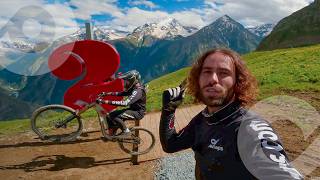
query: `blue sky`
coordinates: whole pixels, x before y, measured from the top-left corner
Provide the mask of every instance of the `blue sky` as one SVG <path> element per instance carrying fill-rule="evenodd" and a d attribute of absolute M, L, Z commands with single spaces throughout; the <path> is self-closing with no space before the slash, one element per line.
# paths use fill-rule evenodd
<path fill-rule="evenodd" d="M 98 26 L 104 26 L 111 29 L 116 29 L 130 32 L 135 28 L 146 23 L 156 22 L 166 18 L 175 18 L 183 25 L 201 28 L 211 23 L 218 18 L 226 14 L 245 26 L 254 26 L 266 23 L 276 23 L 281 19 L 306 6 L 314 0 L 269 0 L 265 1 L 251 0 L 240 0 L 236 1 L 232 0 L 127 0 L 53 0 L 10 0 L 0 1 L 0 28 L 6 26 L 11 18 L 22 8 L 28 6 L 35 6 L 43 9 L 49 13 L 54 19 L 54 27 L 44 28 L 47 31 L 53 31 L 57 36 L 61 36 L 75 32 L 81 26 L 87 21 L 91 21 Z M 39 32 L 39 26 L 35 26 L 34 23 L 27 23 L 23 28 L 31 34 Z M 31 12 L 25 12 L 26 16 L 33 16 Z"/>

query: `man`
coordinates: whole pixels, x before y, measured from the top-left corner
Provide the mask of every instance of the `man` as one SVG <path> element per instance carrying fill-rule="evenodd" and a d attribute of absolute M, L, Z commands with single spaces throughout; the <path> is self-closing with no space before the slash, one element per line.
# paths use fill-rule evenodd
<path fill-rule="evenodd" d="M 138 71 L 132 70 L 118 77 L 124 80 L 124 92 L 103 92 L 102 94 L 103 96 L 107 95 L 116 96 L 127 96 L 126 100 L 120 101 L 114 101 L 99 99 L 98 98 L 97 103 L 103 103 L 118 106 L 130 106 L 124 109 L 112 111 L 107 118 L 108 122 L 110 126 L 109 131 L 108 129 L 110 135 L 113 135 L 119 126 L 121 128 L 122 132 L 126 133 L 130 131 L 126 126 L 124 122 L 126 120 L 140 120 L 144 117 L 146 110 L 146 91 L 144 86 L 141 82 L 141 77 Z"/>
<path fill-rule="evenodd" d="M 253 104 L 257 91 L 255 78 L 251 74 L 246 67 L 240 56 L 231 50 L 223 49 L 215 49 L 205 53 L 196 61 L 191 70 L 189 75 L 187 88 L 190 93 L 196 100 L 205 104 L 206 108 L 194 117 L 186 127 L 177 133 L 174 127 L 175 115 L 175 110 L 182 101 L 184 94 L 184 85 L 164 91 L 163 96 L 163 104 L 159 131 L 161 144 L 164 151 L 170 153 L 176 152 L 191 147 L 195 154 L 196 166 L 196 179 L 302 179 L 300 173 L 289 164 L 286 154 L 277 135 L 273 131 L 269 124 L 263 119 L 246 109 L 249 106 Z"/>

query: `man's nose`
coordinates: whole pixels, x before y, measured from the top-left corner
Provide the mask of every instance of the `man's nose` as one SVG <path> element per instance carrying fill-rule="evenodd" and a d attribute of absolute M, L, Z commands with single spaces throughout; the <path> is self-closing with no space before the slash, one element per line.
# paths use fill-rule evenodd
<path fill-rule="evenodd" d="M 210 80 L 211 83 L 215 84 L 219 82 L 218 76 L 217 73 L 214 72 L 211 77 Z"/>

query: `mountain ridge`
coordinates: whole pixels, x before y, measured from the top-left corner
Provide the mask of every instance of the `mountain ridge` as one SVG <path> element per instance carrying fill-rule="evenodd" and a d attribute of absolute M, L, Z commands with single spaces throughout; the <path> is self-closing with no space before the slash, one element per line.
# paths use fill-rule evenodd
<path fill-rule="evenodd" d="M 281 48 L 289 48 L 303 46 L 311 45 L 320 43 L 320 4 L 319 0 L 316 1 L 284 18 L 275 26 L 273 30 L 260 44 L 257 49 L 258 51 L 265 50 L 271 50 Z"/>
<path fill-rule="evenodd" d="M 248 27 L 247 29 L 251 32 L 257 35 L 258 36 L 263 38 L 270 34 L 273 29 L 275 25 L 276 24 L 266 23 L 268 24 L 264 24 L 253 27 Z"/>

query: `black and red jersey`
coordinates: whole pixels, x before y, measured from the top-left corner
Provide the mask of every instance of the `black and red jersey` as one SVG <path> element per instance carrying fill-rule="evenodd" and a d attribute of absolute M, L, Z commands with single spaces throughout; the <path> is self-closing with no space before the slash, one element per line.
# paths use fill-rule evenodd
<path fill-rule="evenodd" d="M 146 109 L 146 91 L 144 86 L 142 85 L 138 86 L 136 86 L 131 89 L 130 91 L 126 92 L 127 91 L 121 92 L 114 92 L 110 95 L 119 96 L 127 96 L 127 98 L 125 100 L 121 101 L 110 101 L 110 103 L 109 104 L 117 106 L 129 106 L 129 108 L 128 109 L 145 113 Z"/>
<path fill-rule="evenodd" d="M 175 111 L 162 110 L 159 133 L 162 147 L 165 152 L 171 153 L 190 148 L 194 151 L 196 163 L 196 175 L 197 179 L 302 179 L 301 174 L 294 168 L 290 164 L 280 140 L 269 124 L 262 118 L 250 111 L 242 107 L 236 102 L 232 102 L 217 112 L 211 114 L 207 113 L 207 109 L 205 109 L 195 116 L 187 126 L 177 133 L 174 127 L 175 115 Z"/>

